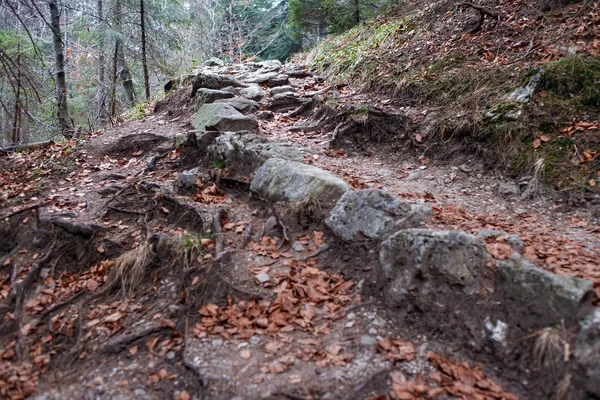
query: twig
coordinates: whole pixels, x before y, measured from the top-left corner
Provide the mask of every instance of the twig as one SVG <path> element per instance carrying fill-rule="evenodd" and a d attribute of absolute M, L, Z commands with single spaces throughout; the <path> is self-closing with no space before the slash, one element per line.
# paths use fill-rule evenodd
<path fill-rule="evenodd" d="M 138 211 L 132 210 L 128 210 L 115 207 L 111 206 L 106 207 L 110 210 L 121 213 L 139 215 L 147 215 L 147 212 Z"/>
<path fill-rule="evenodd" d="M 318 91 L 312 93 L 308 93 L 307 96 L 312 97 L 314 97 L 325 93 L 333 89 L 340 89 L 345 87 L 349 85 L 347 84 L 334 84 L 336 85 L 332 85 L 325 87 L 325 88 Z"/>
<path fill-rule="evenodd" d="M 82 290 L 61 303 L 56 304 L 44 311 L 39 318 L 39 322 L 41 322 L 57 311 L 67 306 L 71 305 L 78 299 L 83 296 L 87 292 L 84 290 Z"/>
<path fill-rule="evenodd" d="M 185 318 L 185 324 L 184 341 L 182 353 L 182 359 L 183 365 L 194 373 L 199 379 L 200 385 L 203 387 L 207 387 L 209 383 L 209 379 L 208 378 L 199 367 L 196 366 L 189 357 L 187 353 L 188 345 L 188 318 Z"/>
<path fill-rule="evenodd" d="M 312 258 L 314 258 L 318 256 L 322 253 L 328 250 L 329 250 L 329 245 L 325 244 L 323 244 L 318 250 L 311 254 L 305 257 L 298 260 L 299 261 L 303 261 L 301 262 L 307 261 Z"/>

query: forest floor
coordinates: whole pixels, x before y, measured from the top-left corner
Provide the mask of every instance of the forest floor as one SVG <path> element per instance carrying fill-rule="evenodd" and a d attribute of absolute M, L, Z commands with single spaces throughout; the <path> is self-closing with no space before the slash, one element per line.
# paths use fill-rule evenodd
<path fill-rule="evenodd" d="M 93 134 L 82 140 L 0 157 L 1 215 L 5 230 L 0 241 L 0 297 L 3 316 L 0 339 L 0 397 L 50 399 L 320 399 L 505 398 L 527 398 L 531 389 L 517 371 L 498 370 L 493 354 L 473 359 L 467 344 L 450 332 L 420 333 L 384 306 L 371 288 L 378 255 L 371 242 L 343 244 L 319 220 L 302 221 L 303 212 L 279 212 L 273 225 L 273 209 L 251 195 L 247 183 L 217 166 L 201 165 L 204 176 L 188 196 L 169 192 L 183 170 L 181 149 L 172 148 L 178 138 L 188 136 L 193 110 L 186 88 L 181 88 L 159 112 Z M 541 191 L 531 199 L 504 198 L 498 188 L 513 181 L 484 167 L 482 160 L 465 156 L 450 160 L 433 160 L 376 146 L 364 153 L 331 148 L 332 132 L 294 130 L 307 119 L 276 112 L 273 120 L 260 121 L 260 136 L 289 141 L 310 152 L 303 161 L 334 173 L 355 189 L 380 188 L 409 202 L 427 204 L 434 210 L 427 227 L 436 230 L 462 230 L 473 234 L 494 228 L 520 237 L 524 244 L 521 253 L 537 266 L 553 272 L 592 280 L 600 292 L 597 256 L 600 251 L 600 224 L 589 210 L 556 203 L 550 192 Z M 385 96 L 367 96 L 349 88 L 330 88 L 328 95 L 345 104 L 369 103 L 391 113 L 396 111 Z M 329 86 L 310 78 L 290 80 L 304 99 Z M 502 237 L 488 239 L 486 246 L 493 258 L 506 259 L 513 253 Z M 160 247 L 164 239 L 178 245 L 167 250 Z"/>

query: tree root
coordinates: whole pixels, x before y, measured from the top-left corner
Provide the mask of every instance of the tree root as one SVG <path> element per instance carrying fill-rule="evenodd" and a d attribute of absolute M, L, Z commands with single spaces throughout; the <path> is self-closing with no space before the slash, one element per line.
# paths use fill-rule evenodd
<path fill-rule="evenodd" d="M 246 227 L 243 235 L 242 242 L 240 247 L 241 249 L 245 249 L 251 239 L 251 238 L 253 231 L 253 226 L 250 222 Z"/>
<path fill-rule="evenodd" d="M 159 154 L 155 155 L 151 157 L 145 170 L 145 172 L 152 172 L 156 170 L 157 168 L 157 162 L 160 160 L 165 158 L 172 151 L 176 149 L 176 147 L 172 147 Z"/>
<path fill-rule="evenodd" d="M 44 202 L 40 203 L 34 204 L 10 213 L 4 216 L 0 217 L 0 220 L 4 220 L 20 214 L 23 213 L 36 209 L 47 206 L 51 202 Z"/>
<path fill-rule="evenodd" d="M 215 236 L 215 262 L 220 261 L 223 256 L 224 250 L 224 244 L 225 238 L 223 233 L 222 224 L 221 220 L 227 217 L 225 210 L 221 208 L 213 215 L 213 220 L 212 224 L 213 228 L 213 232 Z"/>
<path fill-rule="evenodd" d="M 290 241 L 288 234 L 288 230 L 286 225 L 283 220 L 283 219 L 280 214 L 277 210 L 274 204 L 270 204 L 271 209 L 274 215 L 279 226 L 281 227 L 284 238 L 284 240 L 279 247 L 283 246 L 285 243 L 289 243 Z"/>
<path fill-rule="evenodd" d="M 94 236 L 97 232 L 105 230 L 102 226 L 87 224 L 70 221 L 63 218 L 54 216 L 46 213 L 44 209 L 40 209 L 38 215 L 39 220 L 41 224 L 45 224 L 55 226 L 60 228 L 72 234 L 78 236 L 82 236 L 86 238 L 90 238 Z"/>
<path fill-rule="evenodd" d="M 469 33 L 472 34 L 477 32 L 481 30 L 483 24 L 486 16 L 497 21 L 500 19 L 500 15 L 497 13 L 484 7 L 470 3 L 464 2 L 459 6 L 470 7 L 478 11 L 480 15 L 480 18 L 477 24 Z"/>
<path fill-rule="evenodd" d="M 103 348 L 103 352 L 108 353 L 115 352 L 119 352 L 132 343 L 141 339 L 147 336 L 162 332 L 170 329 L 172 329 L 164 325 L 153 325 L 146 328 L 128 335 L 108 341 Z"/>

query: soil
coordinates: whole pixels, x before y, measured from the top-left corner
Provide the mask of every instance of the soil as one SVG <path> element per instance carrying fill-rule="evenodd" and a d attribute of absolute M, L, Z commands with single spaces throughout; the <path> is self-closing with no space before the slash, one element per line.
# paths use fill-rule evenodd
<path fill-rule="evenodd" d="M 3 232 L 0 242 L 2 334 L 0 338 L 0 398 L 97 399 L 339 399 L 396 398 L 404 385 L 416 393 L 452 397 L 438 383 L 458 380 L 449 370 L 478 375 L 480 382 L 492 382 L 499 387 L 494 396 L 482 389 L 487 398 L 532 398 L 549 390 L 540 386 L 539 369 L 526 355 L 511 369 L 494 354 L 478 354 L 452 332 L 423 331 L 399 312 L 382 307 L 376 291 L 377 243 L 340 243 L 312 213 L 276 204 L 282 221 L 271 226 L 272 208 L 251 196 L 244 182 L 227 181 L 227 170 L 214 169 L 200 156 L 201 177 L 193 194 L 177 195 L 172 184 L 183 169 L 180 149 L 173 149 L 177 139 L 189 133 L 193 106 L 185 86 L 140 121 L 129 122 L 93 134 L 80 141 L 0 158 Z M 420 157 L 406 138 L 366 148 L 331 148 L 333 129 L 304 132 L 289 128 L 306 122 L 307 118 L 277 112 L 274 120 L 260 122 L 260 134 L 270 138 L 285 139 L 313 152 L 304 162 L 329 170 L 356 188 L 380 188 L 411 202 L 428 204 L 435 210 L 430 229 L 459 229 L 474 233 L 484 229 L 498 229 L 522 237 L 525 257 L 550 271 L 592 279 L 600 290 L 596 256 L 600 247 L 600 225 L 587 210 L 567 207 L 542 188 L 532 199 L 507 200 L 498 194 L 499 184 L 512 182 L 495 170 L 486 169 L 481 158 L 465 156 L 437 160 Z M 390 105 L 389 99 L 365 96 L 348 87 L 331 90 L 328 95 L 345 104 L 371 104 L 391 114 L 407 111 Z M 326 87 L 310 78 L 291 80 L 304 96 Z M 507 258 L 503 243 L 490 240 L 487 250 L 498 259 Z M 54 215 L 54 222 L 42 223 L 42 214 Z M 77 226 L 66 230 L 65 220 Z M 156 166 L 148 169 L 154 155 Z"/>

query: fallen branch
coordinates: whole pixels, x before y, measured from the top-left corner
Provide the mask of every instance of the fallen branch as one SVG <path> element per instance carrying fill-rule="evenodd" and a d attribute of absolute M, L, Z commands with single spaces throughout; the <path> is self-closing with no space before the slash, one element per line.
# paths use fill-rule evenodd
<path fill-rule="evenodd" d="M 500 17 L 498 13 L 481 6 L 470 3 L 463 2 L 459 6 L 470 7 L 478 11 L 480 15 L 480 18 L 476 26 L 469 33 L 473 34 L 481 30 L 483 24 L 486 16 L 497 21 L 498 21 Z"/>
<path fill-rule="evenodd" d="M 110 210 L 117 212 L 126 214 L 143 215 L 147 215 L 147 212 L 140 211 L 130 210 L 123 209 L 111 206 L 106 207 Z"/>
<path fill-rule="evenodd" d="M 318 91 L 312 93 L 308 93 L 307 96 L 312 97 L 314 97 L 325 93 L 333 89 L 340 89 L 345 87 L 349 85 L 347 84 L 334 84 L 336 85 L 331 85 L 325 88 Z"/>
<path fill-rule="evenodd" d="M 63 308 L 73 304 L 77 300 L 87 292 L 84 290 L 82 290 L 61 303 L 56 304 L 44 311 L 39 318 L 39 323 L 40 323 L 57 311 L 61 310 Z"/>
<path fill-rule="evenodd" d="M 198 377 L 200 385 L 203 387 L 207 387 L 209 383 L 209 379 L 208 378 L 199 367 L 197 367 L 189 357 L 187 353 L 188 345 L 188 320 L 186 317 L 185 324 L 184 341 L 182 353 L 182 359 L 183 365 L 191 371 Z"/>
<path fill-rule="evenodd" d="M 7 154 L 13 152 L 17 150 L 26 150 L 46 147 L 55 144 L 55 143 L 52 139 L 47 141 L 36 142 L 20 145 L 15 145 L 2 148 L 0 148 L 0 153 L 3 154 Z"/>
<path fill-rule="evenodd" d="M 323 244 L 320 248 L 313 253 L 305 257 L 298 260 L 303 262 L 307 261 L 312 258 L 314 258 L 318 256 L 322 253 L 328 250 L 329 250 L 329 245 L 325 244 Z"/>
<path fill-rule="evenodd" d="M 103 351 L 107 353 L 114 352 L 119 352 L 127 346 L 134 342 L 147 336 L 162 332 L 166 330 L 171 329 L 167 326 L 163 325 L 153 325 L 144 329 L 125 336 L 108 341 L 103 347 Z"/>

